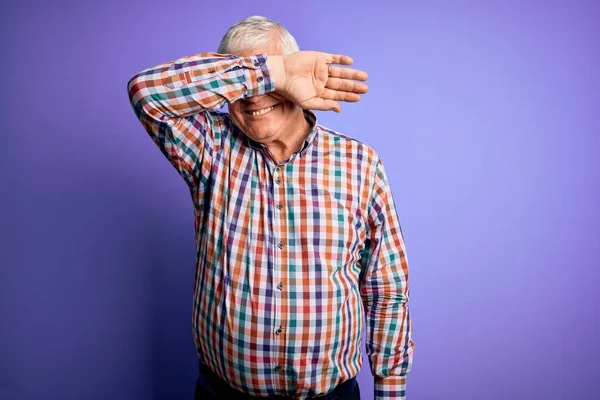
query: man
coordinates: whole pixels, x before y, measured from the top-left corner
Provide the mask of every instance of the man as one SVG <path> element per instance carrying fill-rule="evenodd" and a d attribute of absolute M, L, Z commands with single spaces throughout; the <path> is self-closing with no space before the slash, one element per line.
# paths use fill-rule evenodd
<path fill-rule="evenodd" d="M 357 102 L 367 90 L 366 73 L 346 66 L 353 62 L 349 56 L 300 51 L 293 37 L 279 24 L 263 17 L 251 17 L 230 28 L 216 53 L 201 53 L 145 69 L 128 82 L 129 99 L 142 125 L 189 186 L 195 209 L 197 259 L 194 295 L 193 331 L 200 361 L 200 373 L 196 387 L 196 399 L 306 398 L 333 399 L 359 399 L 359 390 L 355 377 L 362 365 L 360 346 L 363 330 L 363 312 L 366 316 L 367 350 L 375 384 L 375 399 L 405 399 L 406 374 L 411 368 L 414 346 L 408 309 L 408 266 L 402 234 L 384 168 L 376 152 L 364 143 L 319 125 L 312 110 L 340 110 L 339 101 Z M 229 112 L 216 111 L 227 102 Z"/>

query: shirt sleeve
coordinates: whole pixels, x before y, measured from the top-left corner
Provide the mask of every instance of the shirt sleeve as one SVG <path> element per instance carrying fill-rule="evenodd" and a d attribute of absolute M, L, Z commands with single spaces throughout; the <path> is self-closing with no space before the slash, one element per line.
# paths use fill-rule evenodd
<path fill-rule="evenodd" d="M 409 295 L 408 278 L 408 264 L 403 236 L 392 195 L 383 164 L 378 159 L 375 173 L 369 209 L 366 245 L 361 257 L 362 274 L 361 281 L 361 293 L 366 314 L 367 336 L 366 348 L 372 373 L 374 377 L 374 396 L 376 400 L 406 398 L 406 374 L 411 370 L 414 347 L 414 343 L 411 337 L 411 322 L 407 304 Z"/>
<path fill-rule="evenodd" d="M 221 113 L 214 112 L 226 102 L 231 102 L 251 96 L 268 93 L 275 90 L 275 83 L 267 66 L 267 56 L 262 54 L 246 57 L 213 53 L 199 53 L 145 69 L 128 80 L 128 96 L 134 111 L 146 131 L 165 156 L 191 188 L 202 184 L 210 171 L 213 154 L 219 145 L 220 129 L 222 125 Z"/>

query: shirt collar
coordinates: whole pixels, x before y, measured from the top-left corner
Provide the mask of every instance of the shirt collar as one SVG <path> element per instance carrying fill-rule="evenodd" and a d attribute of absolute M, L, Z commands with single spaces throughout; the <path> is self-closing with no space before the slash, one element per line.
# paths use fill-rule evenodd
<path fill-rule="evenodd" d="M 306 121 L 310 123 L 311 129 L 309 133 L 305 139 L 301 148 L 298 152 L 298 154 L 300 157 L 304 155 L 309 147 L 315 140 L 318 134 L 320 128 L 319 127 L 315 113 L 309 110 L 303 110 Z M 252 147 L 261 150 L 267 146 L 263 144 L 252 139 L 246 135 L 243 135 L 246 137 L 248 144 Z"/>

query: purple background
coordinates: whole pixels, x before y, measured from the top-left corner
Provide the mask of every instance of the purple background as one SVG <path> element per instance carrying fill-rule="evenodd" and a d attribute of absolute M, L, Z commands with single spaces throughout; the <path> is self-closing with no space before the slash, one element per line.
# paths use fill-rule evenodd
<path fill-rule="evenodd" d="M 320 113 L 320 123 L 367 142 L 378 151 L 387 168 L 405 236 L 411 270 L 411 308 L 417 349 L 408 387 L 408 399 L 596 399 L 600 397 L 599 360 L 600 108 L 600 1 L 518 1 L 288 2 L 122 1 L 108 2 L 16 2 L 3 6 L 1 15 L 2 99 L 0 326 L 0 399 L 192 399 L 196 364 L 191 325 L 194 254 L 193 209 L 185 183 L 162 156 L 133 114 L 127 99 L 126 81 L 140 69 L 202 51 L 214 51 L 227 27 L 245 17 L 260 13 L 284 23 L 303 48 L 352 55 L 356 66 L 370 72 L 370 91 L 359 104 L 342 105 L 342 114 Z M 364 400 L 372 399 L 372 380 L 366 358 L 359 378 Z"/>

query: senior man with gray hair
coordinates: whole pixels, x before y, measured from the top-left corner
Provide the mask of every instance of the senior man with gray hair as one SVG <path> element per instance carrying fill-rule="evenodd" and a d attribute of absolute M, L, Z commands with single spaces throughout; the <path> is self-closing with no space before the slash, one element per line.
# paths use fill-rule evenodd
<path fill-rule="evenodd" d="M 195 390 L 196 399 L 314 398 L 323 399 L 360 399 L 356 375 L 362 366 L 361 341 L 366 321 L 367 352 L 374 381 L 375 399 L 405 399 L 406 375 L 411 369 L 414 345 L 408 308 L 408 265 L 402 232 L 384 167 L 376 152 L 366 144 L 320 125 L 311 110 L 340 110 L 340 101 L 355 102 L 367 91 L 367 73 L 347 67 L 353 63 L 349 56 L 312 51 L 300 51 L 294 37 L 281 25 L 264 17 L 251 17 L 229 28 L 216 53 L 197 53 L 141 71 L 128 81 L 128 94 L 134 112 L 155 143 L 187 183 L 194 205 L 197 254 L 193 304 L 193 331 L 201 368 Z M 218 110 L 227 102 L 229 113 Z"/>

